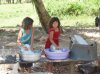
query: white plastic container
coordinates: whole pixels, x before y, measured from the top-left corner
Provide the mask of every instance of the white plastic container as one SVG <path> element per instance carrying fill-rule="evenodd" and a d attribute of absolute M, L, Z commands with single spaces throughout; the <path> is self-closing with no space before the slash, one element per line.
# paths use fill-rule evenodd
<path fill-rule="evenodd" d="M 33 51 L 28 50 L 28 51 L 25 51 L 21 54 L 21 58 L 23 61 L 38 61 L 41 58 L 41 51 L 40 50 L 37 50 L 37 51 L 39 51 L 39 52 L 34 52 L 34 50 Z M 36 50 L 35 51 L 36 51 Z"/>
<path fill-rule="evenodd" d="M 26 50 L 22 48 L 21 48 L 20 52 L 21 60 L 30 62 L 31 60 L 31 62 L 36 61 L 38 61 L 41 57 L 41 52 L 43 52 L 39 49 L 31 50 Z"/>

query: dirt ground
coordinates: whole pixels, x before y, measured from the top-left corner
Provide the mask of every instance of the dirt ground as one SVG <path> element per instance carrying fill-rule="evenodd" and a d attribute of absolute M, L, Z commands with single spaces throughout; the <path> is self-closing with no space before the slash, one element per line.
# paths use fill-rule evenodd
<path fill-rule="evenodd" d="M 75 34 L 79 34 L 80 35 L 89 42 L 96 42 L 97 44 L 97 52 L 99 57 L 100 55 L 100 32 L 98 28 L 68 28 L 64 27 L 63 30 L 63 32 L 60 37 L 60 47 L 65 47 L 69 48 L 69 45 L 70 41 L 69 37 Z M 10 49 L 14 49 L 13 53 L 14 52 L 15 52 L 15 54 L 18 49 L 17 43 L 16 42 L 18 31 L 18 29 L 13 29 L 15 28 L 11 29 L 10 28 L 8 29 L 0 29 L 0 49 L 4 48 L 9 50 Z M 44 49 L 45 40 L 47 35 L 42 28 L 35 28 L 35 33 L 34 40 L 35 38 L 34 44 L 34 48 L 40 48 Z M 68 71 L 69 69 L 65 66 L 68 64 L 63 63 L 65 64 L 58 64 L 62 66 L 58 67 L 59 66 L 55 67 L 56 69 L 54 70 L 55 74 L 69 74 Z M 43 64 L 42 63 L 41 67 L 37 68 L 34 68 L 34 71 L 41 71 L 39 72 L 43 71 L 47 71 L 45 70 L 47 69 L 43 68 Z M 5 69 L 9 68 L 8 64 L 7 66 L 6 64 Z M 78 72 L 76 72 L 76 74 L 81 74 Z M 0 68 L 0 71 L 2 71 L 2 68 Z M 12 66 L 14 65 L 10 65 L 10 67 Z M 1 67 L 3 66 L 1 65 L 0 65 Z M 99 72 L 98 74 L 100 74 Z"/>

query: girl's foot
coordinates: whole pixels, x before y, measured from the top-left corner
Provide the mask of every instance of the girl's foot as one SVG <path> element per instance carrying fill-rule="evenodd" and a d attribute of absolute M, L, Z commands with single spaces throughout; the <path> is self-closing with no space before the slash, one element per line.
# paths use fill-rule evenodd
<path fill-rule="evenodd" d="M 18 68 L 18 72 L 24 72 L 24 68 L 20 68 L 22 69 Z"/>

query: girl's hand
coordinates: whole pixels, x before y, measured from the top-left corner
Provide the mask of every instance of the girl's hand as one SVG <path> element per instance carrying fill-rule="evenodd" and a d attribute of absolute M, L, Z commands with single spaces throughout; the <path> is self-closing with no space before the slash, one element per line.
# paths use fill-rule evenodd
<path fill-rule="evenodd" d="M 56 49 L 59 50 L 59 46 L 57 46 Z"/>
<path fill-rule="evenodd" d="M 21 46 L 22 45 L 19 41 L 18 45 Z"/>
<path fill-rule="evenodd" d="M 19 41 L 18 40 L 18 45 L 21 46 L 23 44 Z"/>
<path fill-rule="evenodd" d="M 30 49 L 33 50 L 34 49 L 33 46 L 30 46 Z"/>
<path fill-rule="evenodd" d="M 25 50 L 30 50 L 26 47 L 24 47 Z"/>

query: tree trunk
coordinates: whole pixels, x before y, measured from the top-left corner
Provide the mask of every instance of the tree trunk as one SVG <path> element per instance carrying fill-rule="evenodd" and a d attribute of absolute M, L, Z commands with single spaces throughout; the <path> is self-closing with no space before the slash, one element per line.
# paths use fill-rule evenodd
<path fill-rule="evenodd" d="M 39 17 L 39 19 L 43 28 L 46 32 L 47 34 L 48 28 L 48 24 L 47 24 L 50 18 L 50 16 L 46 10 L 45 8 L 42 0 L 32 0 L 32 2 L 35 6 L 37 13 Z"/>

